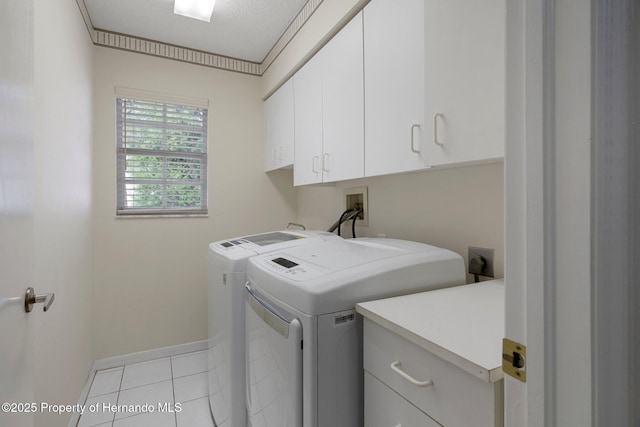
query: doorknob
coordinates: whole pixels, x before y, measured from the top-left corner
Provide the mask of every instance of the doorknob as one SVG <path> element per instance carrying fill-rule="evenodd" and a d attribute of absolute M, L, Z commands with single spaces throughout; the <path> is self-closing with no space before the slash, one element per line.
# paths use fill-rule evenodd
<path fill-rule="evenodd" d="M 39 303 L 44 303 L 43 311 L 48 311 L 54 300 L 56 294 L 52 293 L 39 295 L 36 295 L 34 290 L 32 287 L 28 287 L 26 291 L 25 298 L 25 312 L 31 312 L 34 304 Z"/>

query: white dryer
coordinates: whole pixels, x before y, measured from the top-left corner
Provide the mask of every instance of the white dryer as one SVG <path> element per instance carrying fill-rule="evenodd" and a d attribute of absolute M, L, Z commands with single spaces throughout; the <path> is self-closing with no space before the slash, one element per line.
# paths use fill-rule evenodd
<path fill-rule="evenodd" d="M 277 231 L 234 238 L 211 243 L 208 250 L 209 272 L 208 328 L 209 346 L 208 362 L 209 366 L 208 379 L 210 408 L 217 424 L 232 427 L 246 427 L 245 380 L 244 300 L 243 296 L 247 263 L 250 257 L 274 251 L 312 244 L 318 244 L 327 240 L 342 239 L 330 233 L 322 231 Z"/>
<path fill-rule="evenodd" d="M 464 284 L 466 275 L 462 256 L 447 250 L 419 243 L 399 240 L 362 238 L 358 239 L 328 241 L 321 245 L 305 245 L 251 258 L 247 270 L 248 283 L 245 290 L 247 353 L 247 409 L 250 425 L 254 427 L 359 427 L 363 425 L 362 323 L 355 313 L 355 304 L 364 301 Z"/>

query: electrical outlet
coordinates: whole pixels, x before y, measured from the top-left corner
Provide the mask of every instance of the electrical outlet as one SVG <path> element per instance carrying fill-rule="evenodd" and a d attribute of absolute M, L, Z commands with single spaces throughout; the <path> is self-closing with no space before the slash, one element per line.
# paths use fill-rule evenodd
<path fill-rule="evenodd" d="M 368 194 L 367 187 L 357 187 L 357 188 L 344 189 L 345 200 L 344 209 L 362 208 L 364 212 L 361 212 L 356 220 L 356 225 L 362 227 L 368 227 Z"/>
<path fill-rule="evenodd" d="M 480 275 L 488 277 L 495 277 L 494 272 L 494 249 L 468 246 L 468 266 L 471 260 L 474 256 L 480 256 L 485 263 L 480 274 Z M 473 274 L 469 269 L 468 267 L 468 273 Z"/>

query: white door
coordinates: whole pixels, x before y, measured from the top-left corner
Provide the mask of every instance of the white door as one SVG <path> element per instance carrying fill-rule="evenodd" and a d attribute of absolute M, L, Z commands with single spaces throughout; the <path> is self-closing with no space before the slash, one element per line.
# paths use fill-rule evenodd
<path fill-rule="evenodd" d="M 472 2 L 465 0 L 425 1 L 425 130 L 424 160 L 427 166 L 433 166 L 502 158 L 504 154 L 504 95 L 505 73 L 504 66 L 505 20 L 505 0 L 488 0 Z"/>
<path fill-rule="evenodd" d="M 294 141 L 294 110 L 293 87 L 293 79 L 290 79 L 264 102 L 265 122 L 265 161 L 264 166 L 266 172 L 293 165 Z"/>
<path fill-rule="evenodd" d="M 328 182 L 359 178 L 364 177 L 364 118 L 362 13 L 358 13 L 323 49 L 322 67 L 323 139 L 323 182 Z"/>
<path fill-rule="evenodd" d="M 367 4 L 364 10 L 364 56 L 365 126 L 366 143 L 365 158 L 365 175 L 371 176 L 422 169 L 426 163 L 423 151 L 425 104 L 424 73 L 425 69 L 424 42 L 424 32 L 425 4 L 424 0 L 403 0 L 400 7 L 397 0 L 376 0 Z"/>
<path fill-rule="evenodd" d="M 322 59 L 323 51 L 321 50 L 293 76 L 294 94 L 294 182 L 296 186 L 322 182 L 323 111 L 322 106 Z"/>
<path fill-rule="evenodd" d="M 25 313 L 24 304 L 25 290 L 32 284 L 33 242 L 32 202 L 33 186 L 32 178 L 33 174 L 33 4 L 33 0 L 3 0 L 0 4 L 0 60 L 0 401 L 3 405 L 0 411 L 0 425 L 10 427 L 25 427 L 34 425 L 33 408 L 25 403 L 35 403 L 32 373 L 32 316 Z"/>

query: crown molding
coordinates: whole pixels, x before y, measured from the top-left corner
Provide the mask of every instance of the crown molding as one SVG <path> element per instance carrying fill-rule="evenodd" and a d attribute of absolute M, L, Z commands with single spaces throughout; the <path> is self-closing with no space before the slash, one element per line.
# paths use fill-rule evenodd
<path fill-rule="evenodd" d="M 261 76 L 269 67 L 308 20 L 323 0 L 309 0 L 304 6 L 261 63 L 253 62 L 170 44 L 124 34 L 117 33 L 95 28 L 92 23 L 84 0 L 76 0 L 90 37 L 94 45 L 133 52 L 203 66 L 252 75 Z"/>

